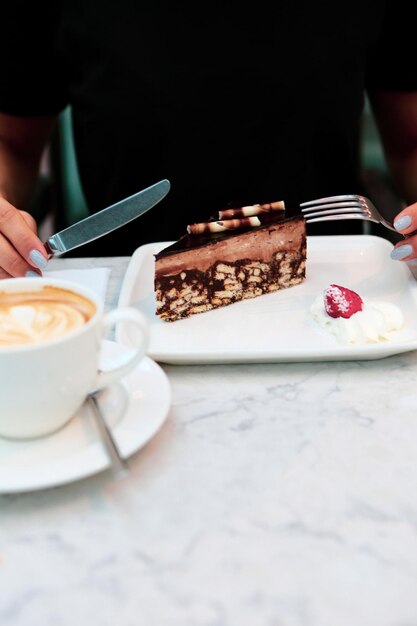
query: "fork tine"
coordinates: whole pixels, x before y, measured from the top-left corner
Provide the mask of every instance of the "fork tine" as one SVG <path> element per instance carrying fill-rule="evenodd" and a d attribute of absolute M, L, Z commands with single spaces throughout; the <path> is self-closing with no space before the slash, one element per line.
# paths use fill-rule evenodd
<path fill-rule="evenodd" d="M 314 210 L 314 207 L 302 211 L 306 220 L 312 217 L 320 216 L 343 215 L 356 215 L 364 217 L 367 217 L 368 215 L 364 210 L 359 207 L 353 207 L 347 208 L 335 209 L 321 210 L 324 208 L 320 206 L 318 210 Z"/>
<path fill-rule="evenodd" d="M 379 223 L 391 230 L 395 232 L 395 228 L 380 213 L 371 200 L 363 196 L 353 194 L 348 195 L 332 196 L 301 203 L 300 205 L 302 213 L 306 222 L 315 222 L 339 220 L 354 219 L 359 219 Z"/>
<path fill-rule="evenodd" d="M 332 202 L 327 204 L 316 204 L 311 206 L 305 207 L 301 209 L 303 213 L 307 213 L 311 211 L 326 209 L 334 209 L 338 210 L 349 209 L 355 209 L 364 210 L 363 204 L 352 202 L 342 202 L 336 203 Z"/>
<path fill-rule="evenodd" d="M 349 195 L 345 195 L 326 197 L 306 202 L 300 204 L 301 207 L 305 207 L 310 206 L 326 203 L 332 202 L 347 201 L 354 201 L 361 202 L 360 196 L 351 194 Z"/>
<path fill-rule="evenodd" d="M 363 214 L 358 213 L 354 214 L 350 213 L 348 214 L 339 214 L 327 215 L 319 217 L 315 217 L 311 218 L 311 215 L 306 216 L 305 219 L 307 223 L 319 222 L 324 221 L 330 221 L 352 219 L 359 219 L 369 221 L 373 221 L 377 222 L 377 221 Z"/>

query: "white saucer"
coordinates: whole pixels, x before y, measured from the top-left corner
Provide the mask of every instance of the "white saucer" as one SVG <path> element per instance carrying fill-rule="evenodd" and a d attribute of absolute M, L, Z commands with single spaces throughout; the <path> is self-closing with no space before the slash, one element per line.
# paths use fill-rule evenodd
<path fill-rule="evenodd" d="M 65 484 L 97 473 L 109 467 L 110 461 L 107 453 L 102 443 L 93 417 L 88 407 L 84 405 L 66 426 L 50 436 L 37 439 L 19 441 L 0 438 L 0 493 L 12 493 L 36 490 Z M 169 382 L 161 367 L 150 358 L 145 357 L 141 363 L 119 383 L 108 388 L 100 397 L 100 403 L 108 425 L 112 428 L 113 434 L 122 456 L 126 459 L 147 443 L 161 427 L 167 416 L 171 400 L 171 392 Z M 103 356 L 108 358 L 129 349 L 112 341 L 105 341 Z"/>

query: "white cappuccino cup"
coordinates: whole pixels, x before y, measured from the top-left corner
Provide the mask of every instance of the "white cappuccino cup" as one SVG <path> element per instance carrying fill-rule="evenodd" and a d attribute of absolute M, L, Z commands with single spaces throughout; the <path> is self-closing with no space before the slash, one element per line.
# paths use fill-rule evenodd
<path fill-rule="evenodd" d="M 19 439 L 40 437 L 52 433 L 67 423 L 82 405 L 90 393 L 108 386 L 131 371 L 145 356 L 149 339 L 149 331 L 147 319 L 140 311 L 129 307 L 118 309 L 105 313 L 103 300 L 91 290 L 71 281 L 42 277 L 5 279 L 0 281 L 0 436 Z M 119 323 L 134 325 L 136 345 L 121 356 L 100 364 L 100 355 L 106 334 Z"/>

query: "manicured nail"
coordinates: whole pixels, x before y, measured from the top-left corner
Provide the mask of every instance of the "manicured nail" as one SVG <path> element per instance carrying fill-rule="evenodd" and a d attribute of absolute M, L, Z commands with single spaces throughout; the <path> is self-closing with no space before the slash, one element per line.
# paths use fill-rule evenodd
<path fill-rule="evenodd" d="M 413 253 L 413 249 L 411 245 L 406 244 L 393 249 L 391 252 L 391 258 L 395 260 L 401 260 L 409 256 Z"/>
<path fill-rule="evenodd" d="M 31 261 L 35 264 L 35 266 L 42 270 L 47 268 L 48 262 L 45 258 L 38 250 L 34 249 L 29 253 L 29 257 Z"/>
<path fill-rule="evenodd" d="M 401 217 L 395 220 L 394 219 L 393 225 L 395 229 L 400 231 L 405 229 L 409 227 L 411 225 L 412 221 L 411 217 L 407 215 L 405 215 Z"/>
<path fill-rule="evenodd" d="M 41 275 L 35 271 L 31 270 L 30 270 L 25 273 L 25 277 L 40 277 Z"/>

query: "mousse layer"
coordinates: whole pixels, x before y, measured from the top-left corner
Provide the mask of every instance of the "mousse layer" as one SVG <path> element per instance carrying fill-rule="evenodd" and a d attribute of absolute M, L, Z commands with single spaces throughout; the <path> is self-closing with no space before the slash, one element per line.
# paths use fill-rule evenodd
<path fill-rule="evenodd" d="M 277 220 L 269 219 L 261 227 L 226 233 L 218 233 L 201 236 L 186 235 L 177 242 L 156 255 L 155 277 L 174 275 L 191 268 L 203 272 L 207 271 L 216 259 L 228 263 L 235 263 L 242 260 L 254 260 L 267 264 L 275 253 L 299 251 L 305 244 L 306 237 L 305 220 L 301 215 L 297 217 Z"/>

